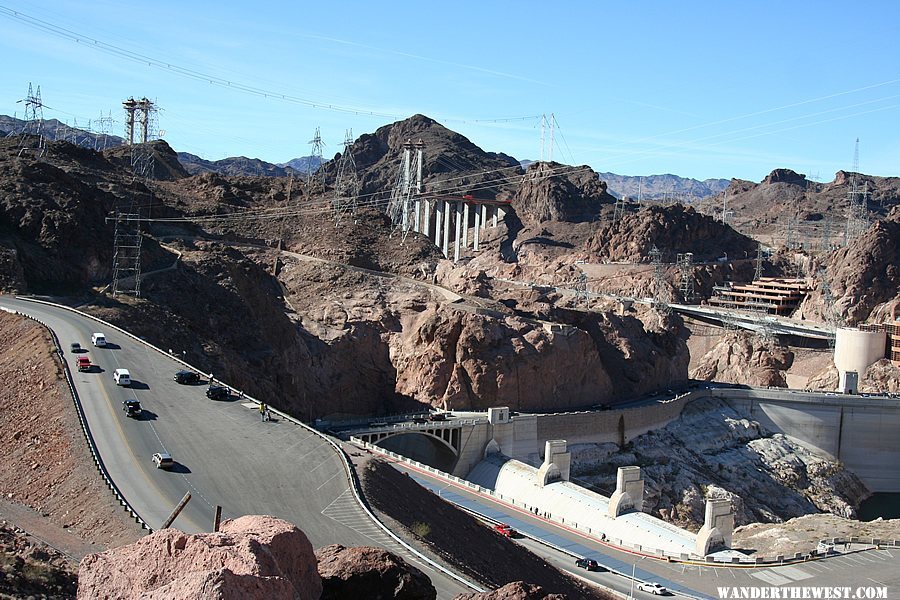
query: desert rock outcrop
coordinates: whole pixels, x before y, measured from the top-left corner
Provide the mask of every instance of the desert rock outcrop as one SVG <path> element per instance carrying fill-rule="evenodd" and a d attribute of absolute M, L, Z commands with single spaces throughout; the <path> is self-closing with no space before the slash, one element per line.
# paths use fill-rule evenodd
<path fill-rule="evenodd" d="M 311 545 L 305 534 L 290 523 L 273 517 L 259 516 L 247 516 L 223 522 L 220 532 L 189 535 L 173 529 L 160 530 L 128 546 L 89 556 L 82 560 L 79 570 L 78 599 L 111 598 L 138 598 L 175 600 L 216 599 L 318 600 L 322 592 L 322 581 L 316 569 L 316 558 Z"/>
<path fill-rule="evenodd" d="M 692 379 L 733 383 L 764 387 L 787 387 L 786 373 L 793 361 L 793 352 L 773 340 L 766 340 L 747 332 L 731 332 L 725 334 L 719 342 L 701 358 L 691 375 Z"/>
<path fill-rule="evenodd" d="M 370 547 L 360 547 L 348 548 L 338 544 L 333 544 L 317 550 L 318 571 L 322 579 L 323 590 L 321 600 L 341 600 L 349 598 L 364 598 L 374 600 L 433 600 L 436 596 L 436 590 L 426 575 L 400 558 L 380 548 Z"/>
<path fill-rule="evenodd" d="M 553 594 L 547 593 L 544 589 L 537 585 L 520 582 L 513 582 L 494 590 L 482 593 L 477 593 L 461 594 L 455 597 L 454 600 L 565 600 L 568 596 L 559 594 Z"/>

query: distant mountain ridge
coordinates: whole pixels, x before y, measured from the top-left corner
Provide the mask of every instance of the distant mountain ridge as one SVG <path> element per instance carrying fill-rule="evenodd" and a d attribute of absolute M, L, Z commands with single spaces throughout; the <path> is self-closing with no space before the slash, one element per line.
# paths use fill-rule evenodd
<path fill-rule="evenodd" d="M 625 196 L 636 200 L 639 196 L 645 199 L 674 199 L 681 200 L 702 199 L 717 195 L 728 187 L 731 179 L 714 179 L 698 180 L 670 174 L 639 176 L 628 176 L 607 172 L 599 173 L 599 178 L 607 183 L 609 193 L 618 198 Z"/>

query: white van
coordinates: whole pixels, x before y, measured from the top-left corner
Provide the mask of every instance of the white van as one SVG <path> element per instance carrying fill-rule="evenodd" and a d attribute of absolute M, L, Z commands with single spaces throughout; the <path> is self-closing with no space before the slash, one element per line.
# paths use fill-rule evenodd
<path fill-rule="evenodd" d="M 104 333 L 93 333 L 91 339 L 92 345 L 99 347 L 105 347 L 107 343 Z"/>
<path fill-rule="evenodd" d="M 116 384 L 120 386 L 130 386 L 131 383 L 130 372 L 126 369 L 119 368 L 114 371 L 114 379 Z"/>

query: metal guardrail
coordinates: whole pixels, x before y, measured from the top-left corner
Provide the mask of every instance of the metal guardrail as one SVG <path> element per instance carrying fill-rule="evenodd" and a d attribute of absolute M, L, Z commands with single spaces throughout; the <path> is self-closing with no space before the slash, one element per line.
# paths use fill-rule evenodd
<path fill-rule="evenodd" d="M 152 532 L 153 528 L 142 518 L 126 499 L 110 476 L 100 455 L 87 422 L 79 396 L 74 384 L 69 366 L 63 349 L 56 334 L 51 327 L 39 319 L 16 311 L 0 307 L 6 312 L 28 318 L 42 325 L 49 333 L 56 347 L 56 351 L 60 359 L 67 384 L 71 393 L 81 427 L 96 467 L 104 480 L 119 502 L 141 527 Z"/>
<path fill-rule="evenodd" d="M 287 420 L 316 435 L 331 445 L 341 459 L 348 484 L 358 504 L 371 520 L 399 545 L 436 570 L 478 592 L 485 592 L 483 588 L 437 563 L 411 546 L 399 537 L 374 515 L 364 498 L 359 480 L 344 450 L 330 437 L 294 417 L 276 409 L 269 409 L 280 418 Z M 75 399 L 80 421 L 94 459 L 104 478 L 117 498 L 144 528 L 152 532 L 152 528 L 137 514 L 118 489 L 106 470 L 95 444 L 85 417 L 56 334 L 49 326 L 30 316 L 5 309 L 4 310 L 30 318 L 42 324 L 51 334 L 62 358 L 69 385 Z M 39 299 L 17 296 L 17 299 L 32 302 L 66 310 L 97 322 L 108 328 L 115 330 L 196 372 L 202 372 L 185 361 L 165 351 L 119 327 L 87 313 L 67 306 Z M 233 392 L 242 393 L 229 385 L 217 380 L 219 384 L 223 385 Z M 259 400 L 244 394 L 243 399 L 260 404 Z"/>

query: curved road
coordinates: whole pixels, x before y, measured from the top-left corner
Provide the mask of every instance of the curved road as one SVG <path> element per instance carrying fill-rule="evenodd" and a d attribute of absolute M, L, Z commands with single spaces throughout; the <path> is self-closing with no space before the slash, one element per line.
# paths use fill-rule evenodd
<path fill-rule="evenodd" d="M 171 377 L 183 365 L 118 331 L 67 309 L 1 296 L 0 306 L 37 318 L 54 330 L 59 339 L 98 450 L 113 481 L 138 514 L 154 529 L 159 527 L 187 490 L 193 498 L 172 525 L 186 532 L 212 531 L 215 505 L 223 506 L 223 519 L 249 514 L 267 514 L 285 519 L 302 528 L 315 548 L 334 543 L 350 546 L 374 545 L 389 549 L 426 572 L 444 599 L 472 590 L 424 563 L 376 526 L 354 500 L 340 456 L 324 438 L 285 419 L 262 423 L 255 408 L 238 401 L 216 402 L 205 398 L 205 385 L 187 386 L 176 384 Z M 91 373 L 78 373 L 68 344 L 78 341 L 96 366 Z M 173 471 L 156 470 L 151 460 L 152 453 L 167 450 L 177 463 Z M 124 416 L 122 401 L 137 398 L 146 412 L 140 421 Z M 116 386 L 111 375 L 116 368 L 128 368 L 135 383 L 129 388 Z M 91 332 L 104 332 L 110 345 L 105 349 L 91 346 Z"/>

